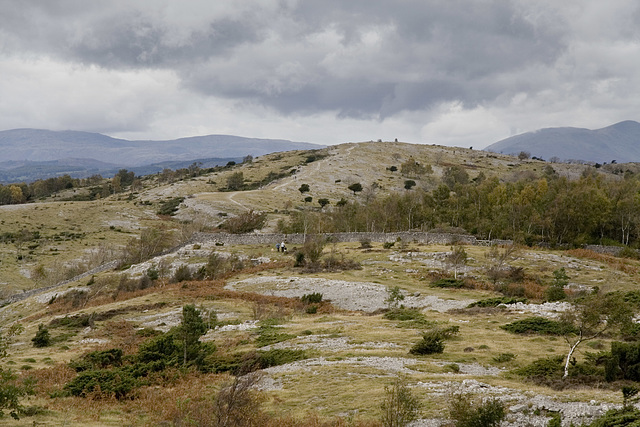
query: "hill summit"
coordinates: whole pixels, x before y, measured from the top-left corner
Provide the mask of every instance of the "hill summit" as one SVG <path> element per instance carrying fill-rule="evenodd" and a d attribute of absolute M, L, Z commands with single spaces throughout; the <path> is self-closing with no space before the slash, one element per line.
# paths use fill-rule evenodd
<path fill-rule="evenodd" d="M 485 148 L 486 151 L 497 152 L 507 154 L 516 154 L 523 151 L 528 152 L 532 155 L 546 159 L 556 157 L 562 160 L 580 160 L 598 162 L 610 162 L 614 160 L 618 162 L 640 162 L 640 123 L 628 120 L 604 128 L 592 130 L 583 128 L 566 127 L 546 128 L 503 139 Z"/>

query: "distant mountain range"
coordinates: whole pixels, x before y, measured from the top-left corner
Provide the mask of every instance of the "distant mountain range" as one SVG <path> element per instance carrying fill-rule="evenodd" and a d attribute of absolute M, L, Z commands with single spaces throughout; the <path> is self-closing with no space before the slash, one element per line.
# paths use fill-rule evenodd
<path fill-rule="evenodd" d="M 228 135 L 211 135 L 190 137 L 171 140 L 153 141 L 149 140 L 135 141 L 113 138 L 102 134 L 76 131 L 56 131 L 33 129 L 0 130 L 0 182 L 32 181 L 37 179 L 68 174 L 74 177 L 82 177 L 98 174 L 107 176 L 124 167 L 138 174 L 154 173 L 165 168 L 174 169 L 187 166 L 195 161 L 202 162 L 204 167 L 209 167 L 239 160 L 248 155 L 258 156 L 274 152 L 324 148 L 322 145 L 284 140 L 248 138 Z"/>
<path fill-rule="evenodd" d="M 506 154 L 517 154 L 523 151 L 546 160 L 556 157 L 562 160 L 578 160 L 608 163 L 614 160 L 619 163 L 628 162 L 640 162 L 640 123 L 633 121 L 625 121 L 600 129 L 593 130 L 569 127 L 547 128 L 511 137 L 497 142 L 484 149 L 488 151 Z"/>

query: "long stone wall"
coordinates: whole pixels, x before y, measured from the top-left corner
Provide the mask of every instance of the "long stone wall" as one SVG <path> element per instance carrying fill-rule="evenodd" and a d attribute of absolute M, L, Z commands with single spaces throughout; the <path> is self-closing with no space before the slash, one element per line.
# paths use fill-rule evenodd
<path fill-rule="evenodd" d="M 490 241 L 478 240 L 474 236 L 466 235 L 441 233 L 413 232 L 379 233 L 371 232 L 354 232 L 350 233 L 331 233 L 321 234 L 325 238 L 337 242 L 358 242 L 367 240 L 373 242 L 394 242 L 398 241 L 415 242 L 425 244 L 441 244 L 448 245 L 456 243 L 471 245 L 486 245 L 490 244 L 509 245 L 513 241 L 505 240 L 494 240 Z M 304 234 L 259 234 L 255 233 L 243 234 L 211 233 L 197 233 L 190 239 L 190 243 L 203 242 L 215 242 L 228 245 L 274 245 L 283 241 L 289 244 L 303 244 L 306 237 Z"/>

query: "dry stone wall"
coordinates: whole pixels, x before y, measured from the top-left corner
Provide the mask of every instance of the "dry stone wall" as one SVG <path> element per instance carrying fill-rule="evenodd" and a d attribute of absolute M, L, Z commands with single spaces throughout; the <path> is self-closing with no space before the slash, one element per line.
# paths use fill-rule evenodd
<path fill-rule="evenodd" d="M 441 244 L 448 245 L 456 243 L 471 245 L 485 245 L 489 244 L 506 245 L 512 244 L 511 240 L 494 240 L 490 241 L 478 240 L 474 236 L 466 235 L 442 233 L 414 232 L 381 233 L 369 232 L 352 232 L 350 233 L 326 233 L 320 235 L 330 240 L 337 242 L 358 242 L 367 240 L 373 242 L 392 242 L 401 241 L 428 244 Z M 221 244 L 232 245 L 274 245 L 283 241 L 290 244 L 303 244 L 306 237 L 304 234 L 260 234 L 256 233 L 242 234 L 214 233 L 197 233 L 190 239 L 190 243 L 214 241 Z"/>

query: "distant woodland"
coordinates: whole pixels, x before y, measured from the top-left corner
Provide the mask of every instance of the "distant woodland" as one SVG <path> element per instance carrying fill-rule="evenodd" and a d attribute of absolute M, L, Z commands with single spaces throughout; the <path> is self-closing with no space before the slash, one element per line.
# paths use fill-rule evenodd
<path fill-rule="evenodd" d="M 637 246 L 640 242 L 640 180 L 632 173 L 618 179 L 605 178 L 586 169 L 582 177 L 572 180 L 557 175 L 549 164 L 541 176 L 526 173 L 511 182 L 505 182 L 495 177 L 485 177 L 482 173 L 472 181 L 463 167 L 453 166 L 448 168 L 436 188 L 428 192 L 411 186 L 402 193 L 380 196 L 361 196 L 348 200 L 343 199 L 332 209 L 320 212 L 299 211 L 293 213 L 290 222 L 279 224 L 282 232 L 338 232 L 361 231 L 389 232 L 411 230 L 455 229 L 484 238 L 512 239 L 527 244 L 546 243 L 552 245 L 610 244 Z"/>

